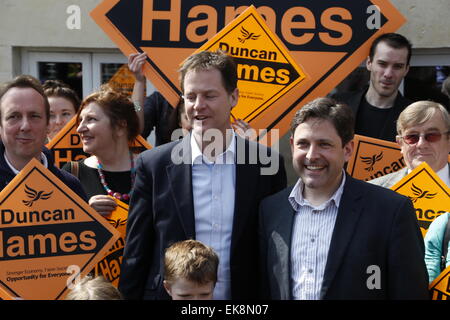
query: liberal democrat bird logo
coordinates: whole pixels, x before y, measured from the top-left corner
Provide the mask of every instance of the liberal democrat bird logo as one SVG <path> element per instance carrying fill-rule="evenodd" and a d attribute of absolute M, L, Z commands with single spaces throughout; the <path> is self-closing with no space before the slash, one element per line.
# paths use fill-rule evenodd
<path fill-rule="evenodd" d="M 430 192 L 426 190 L 424 191 L 418 187 L 413 183 L 411 189 L 414 195 L 413 197 L 409 197 L 414 204 L 418 199 L 431 199 L 435 197 L 437 193 L 428 193 Z"/>
<path fill-rule="evenodd" d="M 383 158 L 383 151 L 381 151 L 377 156 L 376 154 L 370 157 L 362 157 L 361 155 L 362 162 L 369 165 L 370 166 L 364 169 L 368 171 L 373 171 L 375 163 L 379 161 Z"/>
<path fill-rule="evenodd" d="M 121 218 L 116 219 L 118 220 L 110 219 L 107 218 L 107 221 L 117 229 L 118 228 L 121 226 L 125 225 L 127 223 L 127 219 L 122 220 Z"/>
<path fill-rule="evenodd" d="M 241 26 L 241 30 L 242 38 L 240 37 L 238 37 L 238 40 L 242 43 L 243 43 L 247 40 L 257 40 L 260 36 L 261 35 L 256 35 L 255 33 L 247 31 L 243 26 Z"/>
<path fill-rule="evenodd" d="M 37 191 L 30 187 L 25 184 L 25 192 L 30 200 L 22 200 L 22 201 L 26 206 L 31 207 L 34 202 L 41 199 L 41 200 L 45 200 L 49 199 L 53 191 L 52 191 L 48 193 L 44 193 L 44 191 Z"/>

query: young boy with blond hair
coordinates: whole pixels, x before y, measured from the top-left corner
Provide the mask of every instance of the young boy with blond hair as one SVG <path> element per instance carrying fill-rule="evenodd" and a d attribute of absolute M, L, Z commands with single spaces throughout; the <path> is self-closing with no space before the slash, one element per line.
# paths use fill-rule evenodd
<path fill-rule="evenodd" d="M 213 249 L 196 240 L 187 240 L 175 243 L 168 248 L 165 253 L 164 265 L 165 269 L 164 282 L 164 287 L 173 300 L 212 300 L 214 288 L 217 281 L 217 273 L 219 261 L 218 256 Z"/>

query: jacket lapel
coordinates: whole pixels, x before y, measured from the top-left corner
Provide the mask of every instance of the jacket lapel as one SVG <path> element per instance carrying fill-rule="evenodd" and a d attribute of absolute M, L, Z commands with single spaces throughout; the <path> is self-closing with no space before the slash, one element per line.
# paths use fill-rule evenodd
<path fill-rule="evenodd" d="M 195 223 L 193 199 L 192 185 L 192 181 L 190 135 L 186 135 L 178 145 L 177 143 L 171 151 L 174 152 L 179 156 L 176 161 L 180 161 L 177 163 L 171 162 L 166 168 L 170 190 L 173 198 L 173 204 L 176 208 L 176 212 L 183 228 L 187 239 L 195 239 Z"/>
<path fill-rule="evenodd" d="M 347 175 L 342 196 L 339 207 L 335 225 L 333 232 L 325 269 L 321 292 L 321 299 L 323 299 L 334 278 L 343 258 L 358 222 L 361 212 L 363 208 L 362 193 L 354 184 L 354 179 Z"/>
<path fill-rule="evenodd" d="M 258 175 L 258 171 L 259 169 L 257 165 L 248 164 L 247 161 L 242 161 L 242 159 L 249 159 L 242 157 L 242 154 L 238 155 L 237 152 L 241 151 L 241 146 L 245 146 L 245 154 L 248 158 L 249 146 L 248 141 L 236 136 L 236 154 L 235 158 L 236 164 L 235 200 L 233 222 L 231 245 L 231 252 L 232 254 L 235 248 L 240 244 L 235 241 L 239 239 L 241 234 L 245 232 L 246 221 L 249 216 L 249 213 L 254 209 L 249 206 L 254 206 L 254 194 L 256 191 L 255 183 L 258 183 L 255 179 Z"/>
<path fill-rule="evenodd" d="M 280 286 L 281 290 L 280 295 L 280 300 L 288 300 L 292 299 L 291 295 L 292 291 L 290 278 L 291 272 L 291 264 L 290 253 L 292 238 L 293 222 L 295 212 L 288 200 L 289 195 L 294 187 L 288 187 L 283 198 L 287 199 L 281 203 L 278 213 L 280 214 L 279 223 L 276 229 L 280 239 L 273 239 L 277 248 L 277 253 L 280 265 L 280 273 L 278 276 L 280 280 Z"/>

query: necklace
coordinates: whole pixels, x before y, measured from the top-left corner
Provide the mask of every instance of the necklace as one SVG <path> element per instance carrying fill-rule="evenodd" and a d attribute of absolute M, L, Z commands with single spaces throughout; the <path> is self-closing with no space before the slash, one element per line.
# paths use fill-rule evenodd
<path fill-rule="evenodd" d="M 118 192 L 115 192 L 109 188 L 108 184 L 107 184 L 103 170 L 103 165 L 97 157 L 97 168 L 101 183 L 107 194 L 119 200 L 127 201 L 130 199 L 132 191 L 134 185 L 135 175 L 135 170 L 134 163 L 133 154 L 130 149 L 130 156 L 131 168 L 130 172 L 131 178 L 131 188 L 129 192 L 127 193 L 122 194 Z"/>

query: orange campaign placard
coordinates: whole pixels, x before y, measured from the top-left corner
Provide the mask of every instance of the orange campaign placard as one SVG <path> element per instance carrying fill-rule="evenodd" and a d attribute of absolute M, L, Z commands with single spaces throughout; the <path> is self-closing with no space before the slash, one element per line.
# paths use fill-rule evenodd
<path fill-rule="evenodd" d="M 20 298 L 13 296 L 15 295 L 11 293 L 6 291 L 4 288 L 0 287 L 0 300 L 16 300 L 20 299 Z"/>
<path fill-rule="evenodd" d="M 134 84 L 135 80 L 133 73 L 131 72 L 126 64 L 125 64 L 121 66 L 111 78 L 108 82 L 109 85 L 117 91 L 126 94 L 127 96 L 131 96 L 132 94 Z"/>
<path fill-rule="evenodd" d="M 105 217 L 110 224 L 120 232 L 120 238 L 116 242 L 109 250 L 103 259 L 94 267 L 94 275 L 102 275 L 115 286 L 118 287 L 118 283 L 120 278 L 120 270 L 125 242 L 126 226 L 128 215 L 128 205 L 119 200 L 114 199 L 118 205 L 114 211 L 110 215 Z"/>
<path fill-rule="evenodd" d="M 212 47 L 225 49 L 240 60 L 241 64 L 239 89 L 249 105 L 241 105 L 235 116 L 246 118 L 253 129 L 279 129 L 279 138 L 288 131 L 291 120 L 296 111 L 306 103 L 318 97 L 325 96 L 330 92 L 367 57 L 372 41 L 381 34 L 395 31 L 407 21 L 388 0 L 360 0 L 356 1 L 342 0 L 305 0 L 298 3 L 287 0 L 255 0 L 251 2 L 238 0 L 207 1 L 191 0 L 103 0 L 89 14 L 126 56 L 138 52 L 146 52 L 148 56 L 143 70 L 145 75 L 173 106 L 177 105 L 181 92 L 177 70 L 181 62 L 213 38 L 218 39 L 217 33 L 231 23 L 236 25 L 218 42 Z M 262 17 L 272 33 L 276 35 L 282 45 L 267 36 L 266 28 L 261 26 L 257 18 L 247 18 L 249 25 L 244 20 L 240 26 L 233 20 L 245 11 L 251 4 Z M 261 95 L 253 89 L 257 85 L 250 85 L 251 80 L 268 90 Z M 308 75 L 302 80 L 297 82 L 297 74 Z M 293 66 L 301 66 L 301 72 Z M 286 50 L 290 55 L 280 54 Z"/>
<path fill-rule="evenodd" d="M 423 236 L 425 236 L 431 222 L 440 215 L 446 212 L 450 212 L 450 189 L 429 166 L 425 161 L 417 167 L 401 180 L 391 187 L 391 189 L 410 198 L 414 206 L 421 231 Z"/>
<path fill-rule="evenodd" d="M 90 155 L 84 152 L 82 143 L 79 135 L 76 130 L 77 128 L 76 118 L 74 116 L 61 130 L 46 146 L 46 147 L 52 151 L 55 161 L 55 166 L 62 168 L 66 162 L 75 161 L 84 159 L 90 156 Z M 140 135 L 129 145 L 134 153 L 139 153 L 152 148 L 152 146 Z"/>
<path fill-rule="evenodd" d="M 429 289 L 431 293 L 432 299 L 433 300 L 449 300 L 450 298 L 450 266 L 449 266 L 441 272 L 441 274 L 429 285 Z"/>
<path fill-rule="evenodd" d="M 406 165 L 402 156 L 399 145 L 396 143 L 359 135 L 355 135 L 354 140 L 354 151 L 348 163 L 347 168 L 348 174 L 357 179 L 368 181 L 402 169 Z"/>
<path fill-rule="evenodd" d="M 89 155 L 85 153 L 82 148 L 82 143 L 79 135 L 76 131 L 77 128 L 76 117 L 73 117 L 53 138 L 53 139 L 46 144 L 46 147 L 51 150 L 54 157 L 56 167 L 61 168 L 66 163 L 72 161 L 78 161 L 89 157 Z"/>
<path fill-rule="evenodd" d="M 239 96 L 238 104 L 231 110 L 234 117 L 249 122 L 271 106 L 274 102 L 278 100 L 307 76 L 290 55 L 289 52 L 278 38 L 268 27 L 264 20 L 252 5 L 195 52 L 221 50 L 233 56 L 237 65 Z"/>
<path fill-rule="evenodd" d="M 82 199 L 62 182 L 36 159 L 32 159 L 8 185 L 0 193 L 0 287 L 14 296 L 27 300 L 48 300 L 63 299 L 79 273 L 82 278 L 98 263 L 120 236 L 120 233 Z"/>

